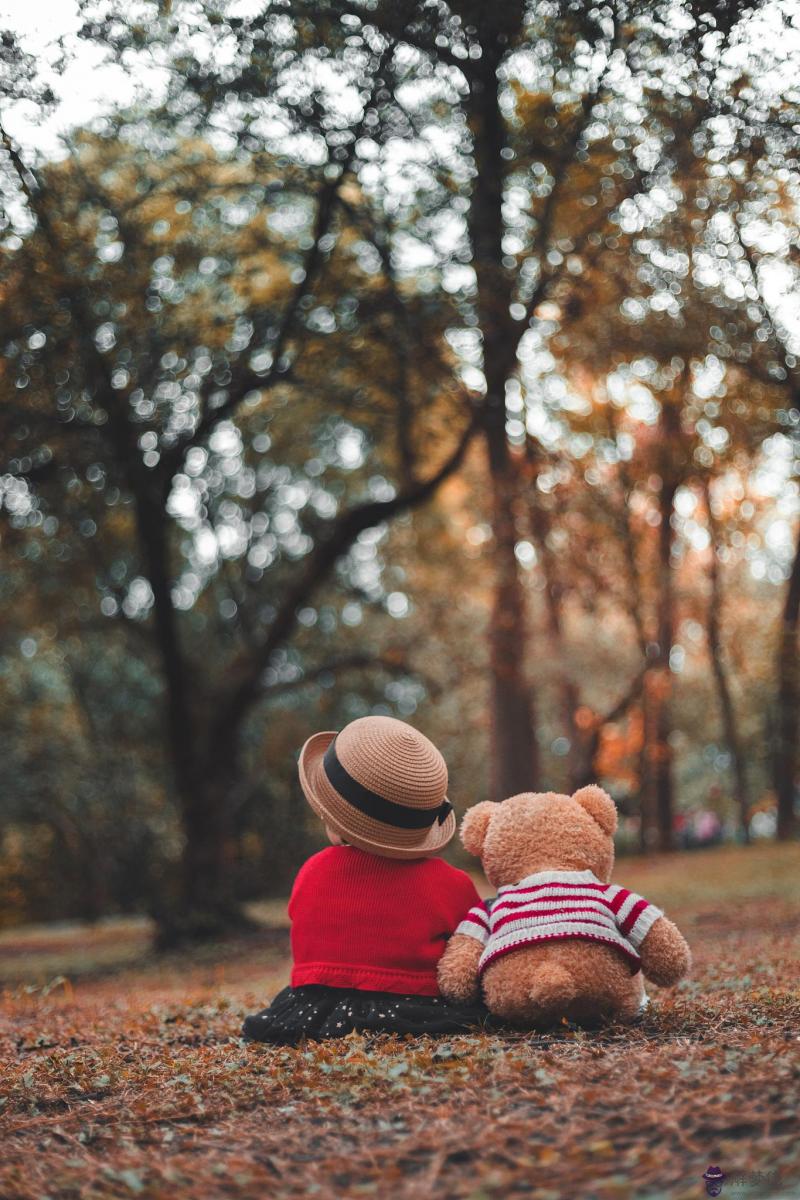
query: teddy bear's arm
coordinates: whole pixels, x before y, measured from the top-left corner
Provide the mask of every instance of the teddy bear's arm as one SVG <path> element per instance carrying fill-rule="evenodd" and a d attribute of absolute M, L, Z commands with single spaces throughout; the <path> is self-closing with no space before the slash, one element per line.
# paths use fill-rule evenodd
<path fill-rule="evenodd" d="M 482 943 L 474 937 L 456 933 L 450 939 L 444 954 L 438 963 L 438 981 L 441 992 L 446 999 L 459 1002 L 471 1002 L 477 1000 L 480 995 L 478 965 L 483 949 Z"/>
<path fill-rule="evenodd" d="M 687 942 L 674 924 L 662 915 L 653 924 L 641 943 L 639 952 L 645 977 L 660 986 L 669 987 L 674 985 L 689 972 L 691 964 L 691 955 Z"/>

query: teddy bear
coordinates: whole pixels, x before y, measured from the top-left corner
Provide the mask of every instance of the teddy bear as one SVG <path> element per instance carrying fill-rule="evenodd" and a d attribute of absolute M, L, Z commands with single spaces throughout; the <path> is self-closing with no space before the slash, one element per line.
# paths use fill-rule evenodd
<path fill-rule="evenodd" d="M 599 785 L 588 785 L 571 795 L 523 793 L 500 802 L 480 802 L 464 815 L 460 838 L 468 852 L 481 858 L 486 877 L 498 895 L 471 909 L 450 939 L 438 967 L 439 989 L 448 1000 L 474 1001 L 481 992 L 492 1015 L 518 1027 L 542 1027 L 565 1019 L 586 1025 L 607 1019 L 634 1020 L 646 1004 L 643 976 L 660 986 L 673 986 L 690 970 L 690 949 L 678 929 L 653 903 L 611 882 L 617 814 L 613 800 Z"/>

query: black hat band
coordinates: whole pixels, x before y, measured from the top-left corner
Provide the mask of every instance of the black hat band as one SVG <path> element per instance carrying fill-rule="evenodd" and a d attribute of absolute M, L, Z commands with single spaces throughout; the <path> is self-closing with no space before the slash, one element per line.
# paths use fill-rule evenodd
<path fill-rule="evenodd" d="M 422 829 L 431 828 L 435 822 L 442 825 L 452 810 L 450 802 L 446 799 L 436 808 L 423 809 L 413 808 L 391 801 L 372 791 L 353 778 L 342 765 L 336 753 L 334 740 L 328 748 L 323 759 L 323 768 L 331 785 L 343 799 L 363 814 L 382 823 L 402 829 Z"/>

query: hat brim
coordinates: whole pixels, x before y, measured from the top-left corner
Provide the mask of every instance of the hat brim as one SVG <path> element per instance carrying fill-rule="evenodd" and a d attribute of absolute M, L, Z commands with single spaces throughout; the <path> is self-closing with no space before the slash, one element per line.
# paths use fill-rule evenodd
<path fill-rule="evenodd" d="M 328 826 L 349 844 L 371 853 L 390 858 L 410 859 L 430 856 L 443 849 L 452 838 L 456 830 L 456 818 L 452 809 L 442 824 L 435 821 L 431 829 L 420 831 L 401 830 L 366 817 L 351 805 L 334 789 L 325 772 L 323 764 L 324 755 L 336 736 L 336 732 L 321 732 L 310 737 L 303 746 L 299 758 L 299 773 L 302 789 L 311 808 Z"/>

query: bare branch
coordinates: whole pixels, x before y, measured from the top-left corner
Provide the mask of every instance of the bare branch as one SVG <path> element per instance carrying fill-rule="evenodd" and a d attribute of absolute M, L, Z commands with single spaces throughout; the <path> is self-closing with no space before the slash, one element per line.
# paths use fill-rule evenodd
<path fill-rule="evenodd" d="M 295 627 L 298 610 L 305 605 L 331 572 L 338 561 L 352 547 L 360 533 L 389 521 L 401 513 L 419 507 L 433 495 L 442 483 L 458 469 L 478 428 L 477 414 L 464 431 L 455 448 L 441 466 L 427 480 L 416 483 L 389 500 L 368 502 L 354 506 L 329 523 L 329 529 L 319 540 L 302 565 L 295 583 L 289 587 L 261 646 L 244 664 L 240 679 L 218 722 L 218 736 L 224 737 L 237 726 L 243 715 L 259 694 L 261 676 L 275 651 L 285 643 Z"/>
<path fill-rule="evenodd" d="M 164 469 L 174 473 L 179 467 L 188 448 L 203 442 L 219 423 L 233 415 L 249 392 L 268 390 L 285 379 L 284 356 L 303 300 L 320 274 L 324 260 L 323 241 L 330 232 L 338 206 L 340 190 L 352 167 L 357 143 L 367 128 L 367 121 L 378 92 L 383 85 L 382 76 L 394 53 L 395 45 L 390 43 L 385 46 L 377 62 L 370 90 L 358 120 L 352 127 L 343 159 L 329 158 L 323 173 L 324 179 L 318 194 L 311 244 L 305 256 L 300 277 L 285 308 L 270 347 L 271 364 L 266 376 L 261 376 L 250 370 L 244 372 L 236 388 L 230 391 L 224 403 L 206 413 L 191 434 L 177 443 L 164 457 Z M 338 172 L 330 179 L 328 173 L 334 167 Z"/>

